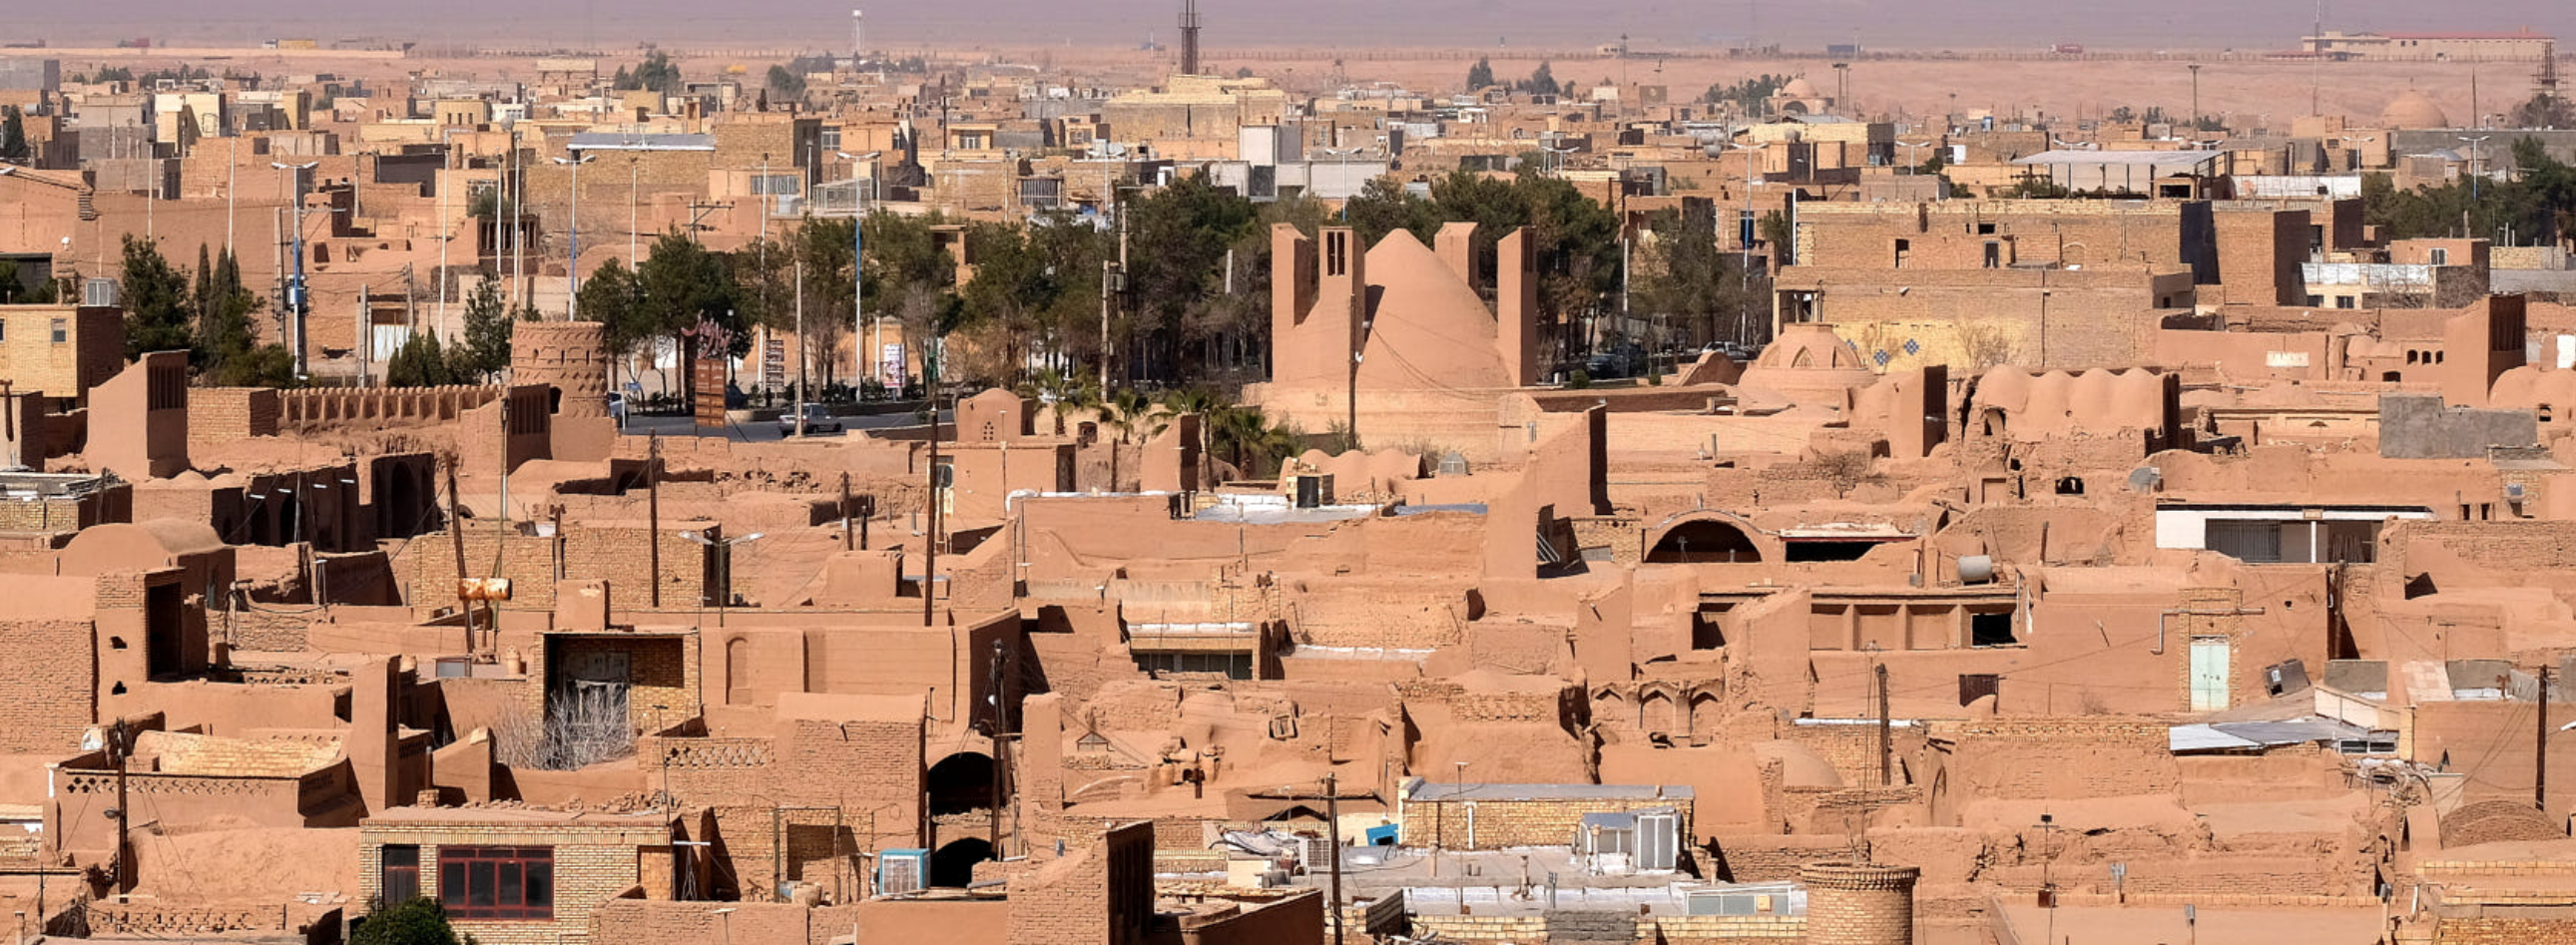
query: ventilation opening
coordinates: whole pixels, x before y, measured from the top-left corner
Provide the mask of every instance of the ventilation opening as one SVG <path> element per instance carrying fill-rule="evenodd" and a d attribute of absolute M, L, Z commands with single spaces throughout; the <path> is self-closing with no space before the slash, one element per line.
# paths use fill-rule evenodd
<path fill-rule="evenodd" d="M 2081 496 L 2085 493 L 2083 481 L 2077 477 L 2063 477 L 2057 480 L 2055 487 L 2056 494 Z"/>
<path fill-rule="evenodd" d="M 2014 632 L 2013 614 L 2008 611 L 1987 613 L 1971 613 L 1970 618 L 1971 644 L 1976 647 L 2014 646 L 2020 643 Z"/>
<path fill-rule="evenodd" d="M 1857 561 L 1882 543 L 1873 541 L 1802 541 L 1789 543 L 1786 550 L 1786 560 L 1790 562 L 1840 562 Z"/>

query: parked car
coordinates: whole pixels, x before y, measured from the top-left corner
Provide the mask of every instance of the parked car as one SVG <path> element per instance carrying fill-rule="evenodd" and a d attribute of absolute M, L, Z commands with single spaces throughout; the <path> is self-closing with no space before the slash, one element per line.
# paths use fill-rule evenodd
<path fill-rule="evenodd" d="M 778 420 L 779 431 L 783 437 L 796 435 L 798 413 L 803 413 L 805 433 L 810 434 L 821 432 L 839 433 L 845 431 L 844 421 L 832 414 L 826 405 L 818 403 L 801 403 L 794 409 L 782 412 Z"/>

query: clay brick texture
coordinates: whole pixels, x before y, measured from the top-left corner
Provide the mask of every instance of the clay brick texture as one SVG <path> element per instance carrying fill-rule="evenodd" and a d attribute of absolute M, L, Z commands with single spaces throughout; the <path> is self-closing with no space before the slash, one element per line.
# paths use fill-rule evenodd
<path fill-rule="evenodd" d="M 12 654 L 0 662 L 0 691 L 10 695 L 0 701 L 0 753 L 76 752 L 83 729 L 94 721 L 94 689 L 97 672 L 92 623 L 83 620 L 0 620 L 0 653 Z"/>

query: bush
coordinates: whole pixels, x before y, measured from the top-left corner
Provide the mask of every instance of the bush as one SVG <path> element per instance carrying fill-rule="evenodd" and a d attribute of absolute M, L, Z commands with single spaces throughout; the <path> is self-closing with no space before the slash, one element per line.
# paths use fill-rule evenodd
<path fill-rule="evenodd" d="M 1566 387 L 1570 389 L 1588 389 L 1591 385 L 1591 377 L 1586 369 L 1577 367 L 1569 375 Z"/>
<path fill-rule="evenodd" d="M 461 941 L 452 929 L 439 902 L 422 897 L 377 910 L 360 925 L 350 939 L 350 945 L 473 945 L 470 935 Z"/>

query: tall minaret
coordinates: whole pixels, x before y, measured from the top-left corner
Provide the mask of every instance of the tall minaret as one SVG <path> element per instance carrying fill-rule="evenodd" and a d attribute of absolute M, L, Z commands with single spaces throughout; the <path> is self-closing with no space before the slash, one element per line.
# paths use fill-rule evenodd
<path fill-rule="evenodd" d="M 859 68 L 864 58 L 864 18 L 863 10 L 853 9 L 852 13 L 853 23 L 853 45 L 852 64 L 854 70 Z"/>
<path fill-rule="evenodd" d="M 1198 75 L 1200 70 L 1199 51 L 1200 18 L 1196 0 L 1183 0 L 1182 11 L 1179 18 L 1179 28 L 1182 35 L 1180 73 L 1186 75 Z"/>

